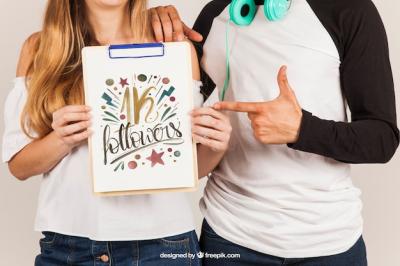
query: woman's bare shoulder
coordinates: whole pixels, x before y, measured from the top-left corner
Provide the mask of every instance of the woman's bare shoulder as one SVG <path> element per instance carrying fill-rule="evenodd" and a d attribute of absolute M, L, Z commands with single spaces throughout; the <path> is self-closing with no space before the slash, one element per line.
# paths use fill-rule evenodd
<path fill-rule="evenodd" d="M 26 76 L 29 67 L 33 58 L 35 50 L 35 47 L 38 41 L 40 36 L 40 32 L 36 32 L 29 36 L 25 41 L 22 46 L 18 63 L 16 74 L 17 77 L 22 77 Z"/>
<path fill-rule="evenodd" d="M 188 42 L 191 48 L 192 65 L 193 73 L 193 79 L 198 80 L 200 80 L 200 73 L 199 62 L 196 50 L 194 45 L 190 40 L 186 40 L 187 44 Z"/>

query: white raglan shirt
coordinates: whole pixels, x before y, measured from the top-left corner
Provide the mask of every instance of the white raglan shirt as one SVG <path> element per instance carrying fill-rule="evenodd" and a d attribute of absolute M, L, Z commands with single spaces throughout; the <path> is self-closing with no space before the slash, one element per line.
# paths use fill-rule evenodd
<path fill-rule="evenodd" d="M 248 27 L 240 27 L 231 22 L 229 28 L 230 71 L 231 77 L 225 101 L 259 102 L 270 101 L 280 95 L 276 76 L 281 65 L 288 65 L 288 78 L 302 108 L 311 113 L 305 113 L 299 143 L 292 148 L 287 145 L 265 145 L 256 140 L 247 114 L 229 112 L 233 130 L 229 149 L 221 163 L 208 180 L 200 206 L 207 222 L 222 237 L 236 244 L 267 254 L 287 258 L 319 257 L 341 253 L 351 248 L 361 236 L 363 228 L 361 193 L 352 183 L 349 163 L 381 162 L 374 153 L 387 152 L 380 145 L 386 141 L 396 148 L 395 134 L 398 142 L 398 131 L 396 127 L 393 87 L 383 27 L 375 8 L 370 1 L 328 1 L 324 2 L 300 0 L 293 0 L 290 11 L 284 19 L 274 22 L 267 21 L 263 11 L 263 5 L 259 5 L 255 20 Z M 203 69 L 207 76 L 203 78 L 206 93 L 222 88 L 225 80 L 226 58 L 225 39 L 231 0 L 214 0 L 209 3 L 200 14 L 194 28 L 206 37 L 199 54 Z M 365 28 L 365 32 L 378 32 L 375 49 L 367 56 L 361 55 L 358 65 L 351 65 L 353 71 L 370 67 L 362 64 L 366 59 L 377 63 L 378 70 L 372 75 L 364 75 L 369 85 L 360 80 L 348 85 L 348 75 L 342 77 L 340 70 L 348 71 L 348 55 L 339 50 L 341 38 L 334 39 L 335 24 L 329 29 L 329 23 L 349 23 L 354 20 L 354 25 L 343 25 L 343 29 L 354 27 L 356 44 L 363 45 L 364 32 L 364 13 L 377 27 Z M 342 122 L 347 122 L 345 96 L 354 96 L 349 91 L 357 93 L 357 100 L 350 97 L 353 119 L 367 109 L 371 119 L 364 126 L 372 131 L 367 133 L 363 128 L 354 129 Z M 354 135 L 341 138 L 342 130 Z M 379 98 L 379 107 L 375 108 L 374 98 Z M 382 57 L 376 58 L 374 53 L 378 53 Z M 384 95 L 385 99 L 374 95 Z M 369 147 L 373 152 L 365 152 Z"/>

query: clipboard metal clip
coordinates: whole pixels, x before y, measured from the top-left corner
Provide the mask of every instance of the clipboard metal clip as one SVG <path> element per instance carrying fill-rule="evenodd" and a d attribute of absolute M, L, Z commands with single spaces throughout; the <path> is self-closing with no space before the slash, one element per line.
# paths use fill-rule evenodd
<path fill-rule="evenodd" d="M 138 58 L 161 57 L 165 56 L 165 47 L 163 43 L 147 43 L 143 44 L 134 44 L 112 45 L 109 46 L 109 57 L 112 59 L 119 59 Z"/>

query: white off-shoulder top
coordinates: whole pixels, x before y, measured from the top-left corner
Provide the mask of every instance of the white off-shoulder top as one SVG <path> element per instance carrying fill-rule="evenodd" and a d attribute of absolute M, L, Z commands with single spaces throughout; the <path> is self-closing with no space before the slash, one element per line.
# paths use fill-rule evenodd
<path fill-rule="evenodd" d="M 144 195 L 109 197 L 103 197 L 97 196 L 93 193 L 92 182 L 88 169 L 89 159 L 87 145 L 82 145 L 74 150 L 68 155 L 53 169 L 41 177 L 41 185 L 38 202 L 38 206 L 35 224 L 35 231 L 50 231 L 73 236 L 87 237 L 93 240 L 104 241 L 119 241 L 152 239 L 170 236 L 190 231 L 195 228 L 191 205 L 190 205 L 187 193 L 164 193 L 148 195 Z M 5 105 L 4 117 L 5 131 L 3 136 L 2 157 L 3 162 L 7 162 L 16 154 L 32 141 L 22 131 L 20 124 L 20 116 L 26 101 L 27 94 L 25 78 L 15 78 L 13 90 L 8 95 Z M 195 82 L 195 105 L 200 106 L 203 98 L 200 92 L 201 82 Z"/>

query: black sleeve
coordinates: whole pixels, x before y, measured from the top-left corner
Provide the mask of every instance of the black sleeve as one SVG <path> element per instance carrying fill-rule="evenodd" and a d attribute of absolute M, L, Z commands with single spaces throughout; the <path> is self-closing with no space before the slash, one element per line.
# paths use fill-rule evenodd
<path fill-rule="evenodd" d="M 195 43 L 194 45 L 196 49 L 198 58 L 201 61 L 203 54 L 203 46 L 206 41 L 212 27 L 213 22 L 215 18 L 219 16 L 226 7 L 230 4 L 231 0 L 215 0 L 208 3 L 203 9 L 199 15 L 194 25 L 193 29 L 200 33 L 203 37 L 203 41 L 199 43 Z M 201 91 L 203 95 L 205 100 L 212 94 L 216 87 L 215 83 L 213 81 L 205 71 L 201 67 L 201 80 L 203 84 Z"/>
<path fill-rule="evenodd" d="M 399 131 L 397 127 L 394 87 L 390 62 L 386 33 L 382 22 L 377 10 L 370 0 L 339 0 L 327 1 L 313 0 L 308 1 L 321 21 L 332 37 L 341 55 L 341 65 L 340 70 L 342 90 L 351 112 L 351 122 L 335 122 L 321 119 L 304 110 L 299 139 L 296 143 L 288 145 L 293 149 L 317 154 L 348 163 L 386 163 L 392 158 L 399 144 Z"/>
<path fill-rule="evenodd" d="M 200 89 L 201 94 L 203 95 L 204 101 L 206 101 L 216 88 L 216 85 L 206 72 L 204 70 L 201 66 L 200 68 L 200 78 L 202 82 L 202 85 Z M 194 43 L 194 45 L 198 55 L 198 57 L 201 63 L 201 57 L 200 59 L 199 54 L 202 54 L 202 47 L 203 47 L 201 43 Z"/>

